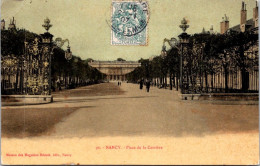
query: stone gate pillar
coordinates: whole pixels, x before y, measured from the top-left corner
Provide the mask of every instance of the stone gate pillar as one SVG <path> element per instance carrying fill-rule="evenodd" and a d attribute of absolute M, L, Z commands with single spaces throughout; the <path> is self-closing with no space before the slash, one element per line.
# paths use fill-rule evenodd
<path fill-rule="evenodd" d="M 185 32 L 188 27 L 186 19 L 184 18 L 181 22 L 180 28 L 183 30 L 183 33 L 178 36 L 180 40 L 180 47 L 179 51 L 180 59 L 180 83 L 181 93 L 185 94 L 189 93 L 189 73 L 190 75 L 189 66 L 191 65 L 190 62 L 190 48 L 189 39 L 190 35 L 189 35 Z"/>
<path fill-rule="evenodd" d="M 53 48 L 52 41 L 53 35 L 48 32 L 45 33 L 41 35 L 42 39 L 43 51 L 43 58 L 42 56 L 43 64 L 43 83 L 44 91 L 47 91 L 48 89 L 49 93 L 47 94 L 51 95 L 51 58 L 53 54 Z"/>

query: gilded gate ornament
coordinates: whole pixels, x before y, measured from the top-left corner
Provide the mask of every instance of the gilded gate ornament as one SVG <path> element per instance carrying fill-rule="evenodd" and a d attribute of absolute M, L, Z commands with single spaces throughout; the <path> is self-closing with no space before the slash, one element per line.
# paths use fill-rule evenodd
<path fill-rule="evenodd" d="M 38 55 L 40 51 L 39 48 L 39 44 L 38 46 L 39 42 L 39 39 L 37 38 L 35 38 L 33 42 L 31 47 L 29 48 L 29 52 L 34 55 Z"/>
<path fill-rule="evenodd" d="M 5 72 L 6 74 L 13 75 L 17 73 L 18 65 L 19 62 L 17 58 L 13 55 L 9 55 L 5 57 L 2 57 L 1 66 Z"/>
<path fill-rule="evenodd" d="M 41 87 L 42 83 L 41 82 L 41 78 L 39 77 L 38 79 L 35 75 L 35 77 L 29 77 L 28 81 L 28 85 L 27 85 L 30 89 L 31 87 L 32 92 L 34 95 L 38 93 Z"/>
<path fill-rule="evenodd" d="M 44 20 L 44 24 L 41 26 L 45 28 L 47 32 L 48 32 L 48 31 L 52 26 L 52 24 L 50 24 L 50 19 L 48 17 Z"/>
<path fill-rule="evenodd" d="M 13 55 L 9 55 L 7 56 L 2 58 L 2 64 L 1 62 L 2 67 L 6 68 L 11 67 L 13 67 L 17 65 L 18 63 L 18 62 L 17 58 Z"/>
<path fill-rule="evenodd" d="M 46 61 L 44 62 L 43 63 L 44 67 L 48 67 L 49 63 Z"/>

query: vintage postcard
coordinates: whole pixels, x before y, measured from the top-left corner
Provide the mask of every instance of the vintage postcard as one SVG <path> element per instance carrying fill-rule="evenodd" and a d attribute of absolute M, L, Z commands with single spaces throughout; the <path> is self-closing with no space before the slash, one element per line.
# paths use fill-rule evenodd
<path fill-rule="evenodd" d="M 254 165 L 259 164 L 259 75 L 258 1 L 252 0 L 1 0 L 1 163 L 7 165 L 133 165 Z"/>

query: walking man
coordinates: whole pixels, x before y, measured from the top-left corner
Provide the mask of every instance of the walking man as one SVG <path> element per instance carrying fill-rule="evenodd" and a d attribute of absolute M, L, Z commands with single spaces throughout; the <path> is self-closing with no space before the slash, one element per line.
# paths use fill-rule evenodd
<path fill-rule="evenodd" d="M 146 85 L 147 92 L 149 92 L 150 86 L 151 82 L 150 84 L 150 80 L 147 80 Z"/>
<path fill-rule="evenodd" d="M 143 86 L 143 79 L 141 79 L 140 82 L 140 90 L 142 90 Z"/>

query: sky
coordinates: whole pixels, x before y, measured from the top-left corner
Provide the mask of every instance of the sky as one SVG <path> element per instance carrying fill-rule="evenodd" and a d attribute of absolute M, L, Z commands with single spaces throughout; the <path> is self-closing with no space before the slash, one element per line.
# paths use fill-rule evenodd
<path fill-rule="evenodd" d="M 91 58 L 95 60 L 115 60 L 119 58 L 132 61 L 136 61 L 142 58 L 146 59 L 160 54 L 162 47 L 164 38 L 177 37 L 182 31 L 179 27 L 181 20 L 185 17 L 188 21 L 189 26 L 187 33 L 192 34 L 201 32 L 204 26 L 207 31 L 213 25 L 215 31 L 220 32 L 220 23 L 225 13 L 230 19 L 230 27 L 234 26 L 240 23 L 240 13 L 242 0 L 147 0 L 149 5 L 148 39 L 148 46 L 117 46 L 111 45 L 111 27 L 108 25 L 111 20 L 111 8 L 112 0 L 1 0 L 1 19 L 6 19 L 6 27 L 8 27 L 9 21 L 12 17 L 15 17 L 17 27 L 26 29 L 33 32 L 40 34 L 45 32 L 42 26 L 43 22 L 46 17 L 50 19 L 53 27 L 48 31 L 54 35 L 54 39 L 60 37 L 63 39 L 69 39 L 71 48 L 74 55 L 79 56 L 83 59 Z M 252 18 L 255 5 L 255 0 L 244 0 L 247 5 L 247 19 Z M 167 44 L 167 49 L 171 48 Z"/>

